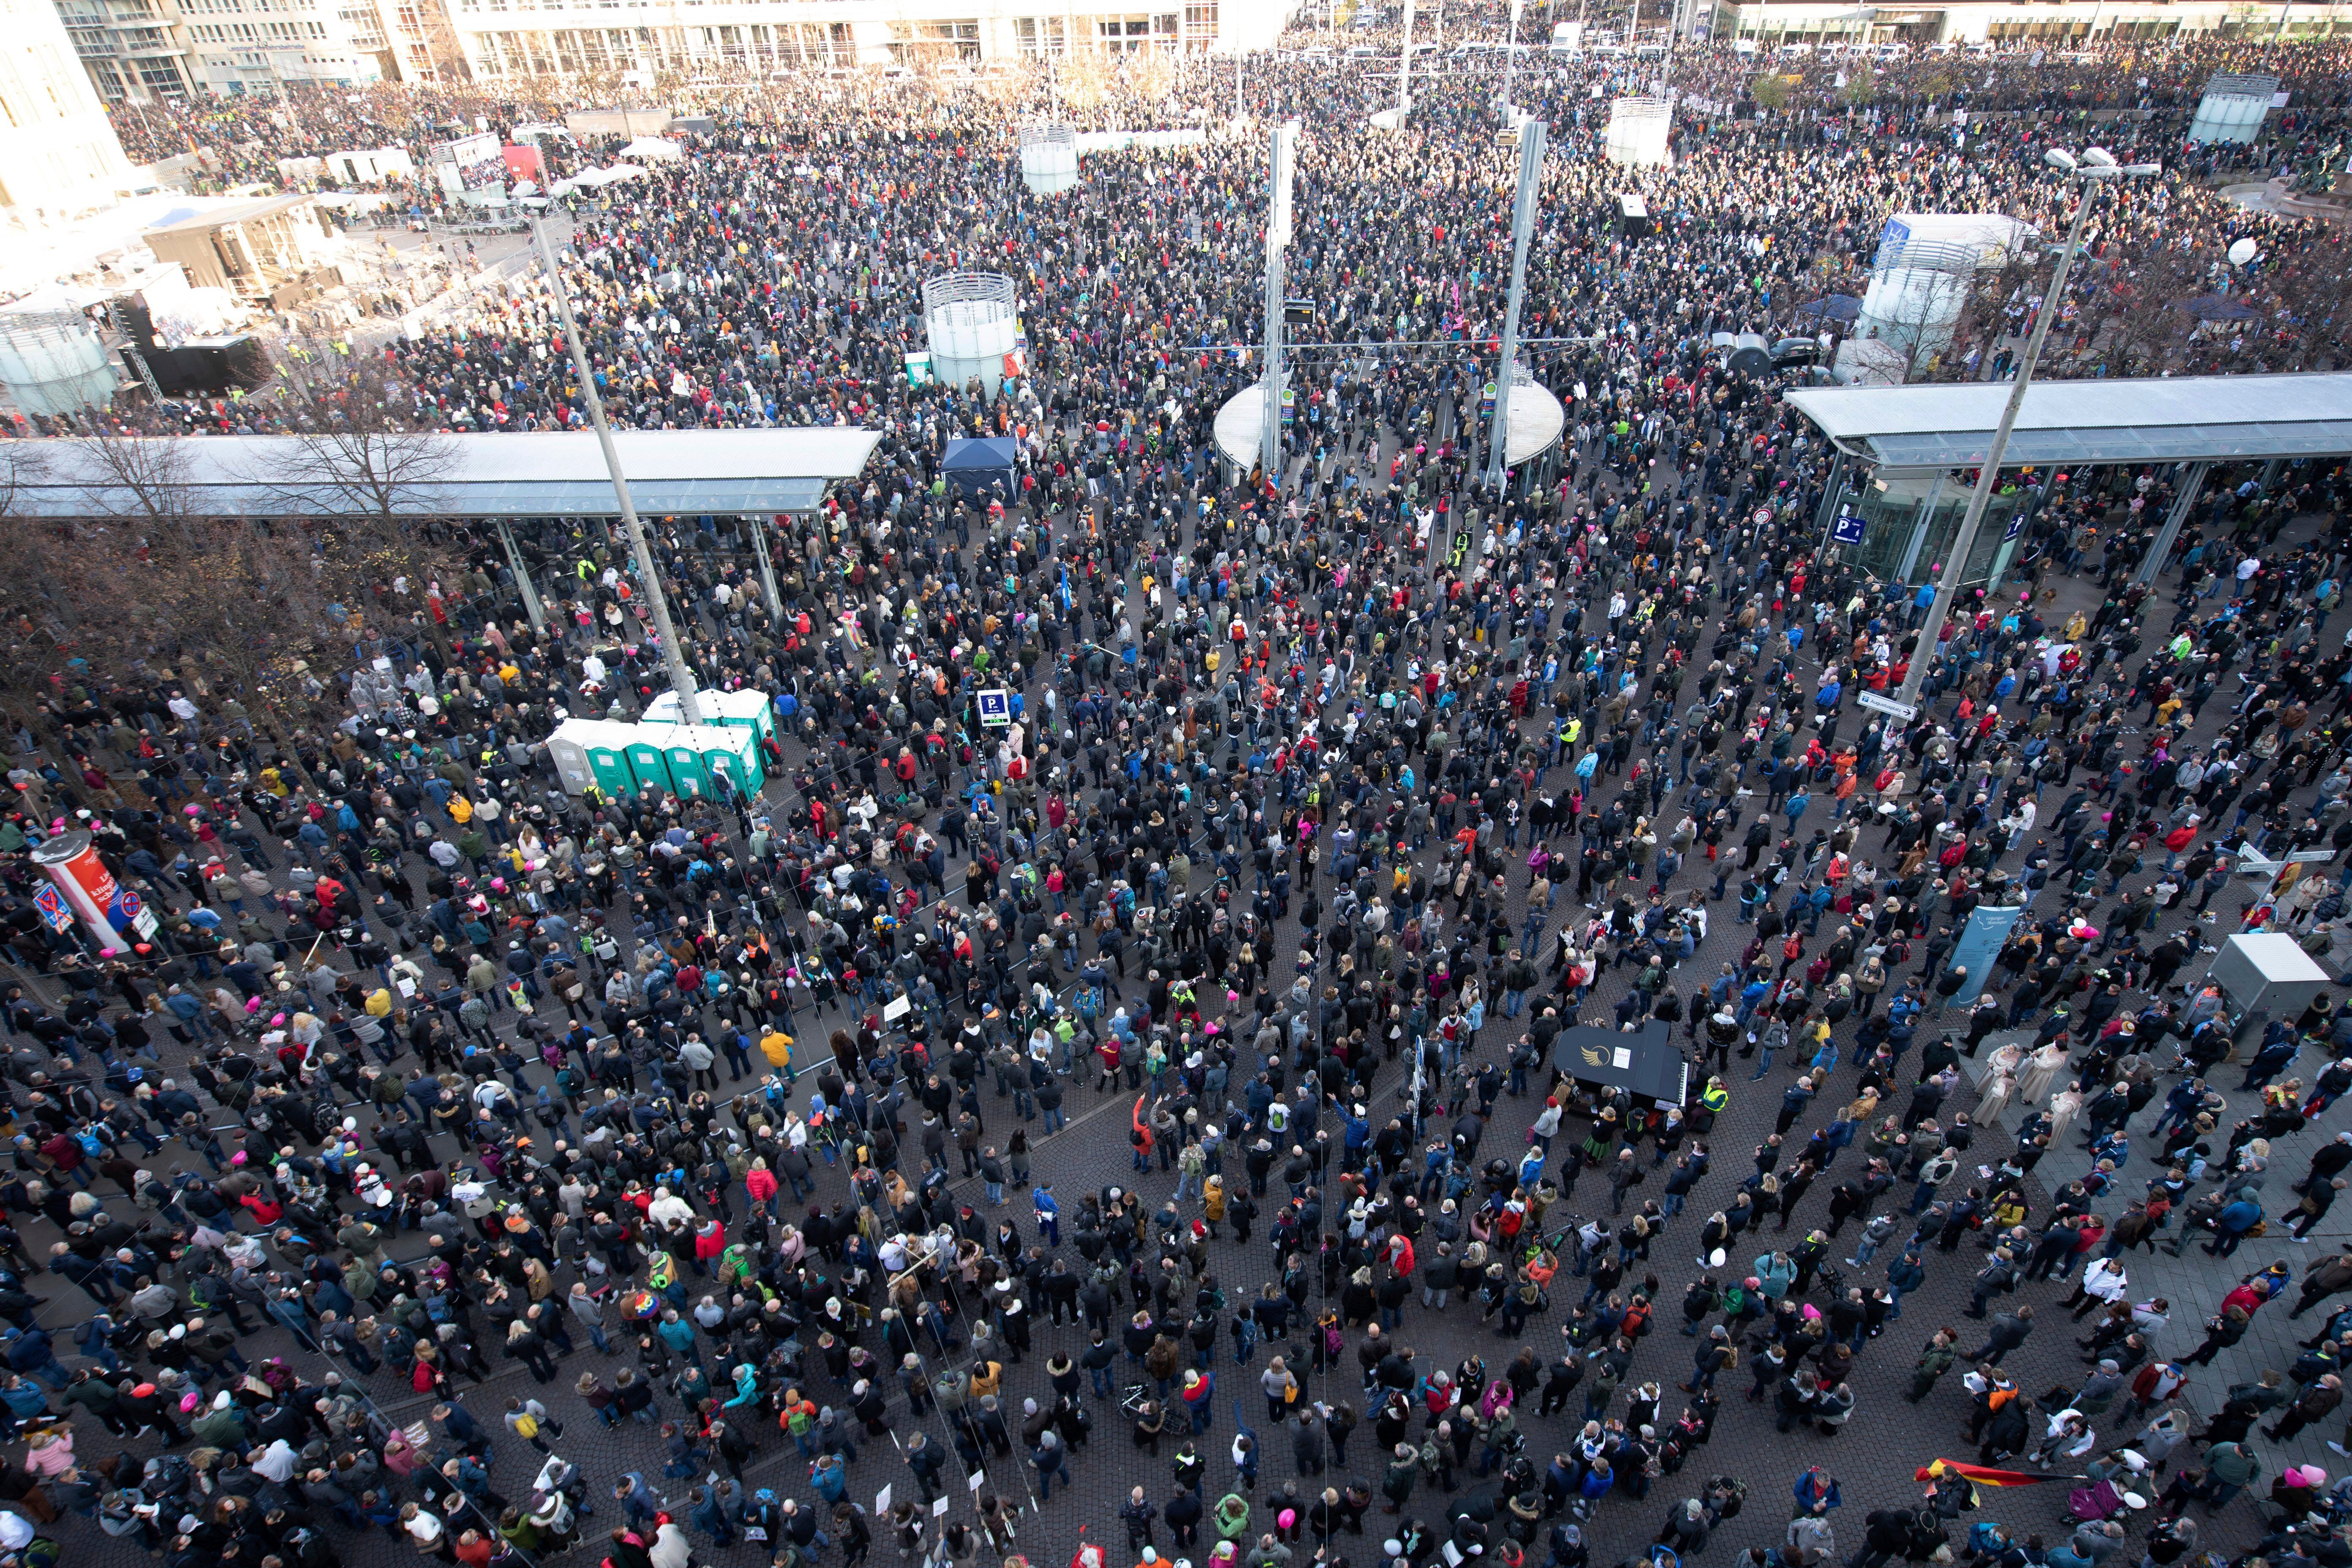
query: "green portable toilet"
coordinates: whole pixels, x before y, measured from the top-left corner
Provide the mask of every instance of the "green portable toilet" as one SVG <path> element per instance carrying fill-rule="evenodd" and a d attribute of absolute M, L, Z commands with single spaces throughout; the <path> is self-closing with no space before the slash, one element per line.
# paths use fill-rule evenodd
<path fill-rule="evenodd" d="M 703 731 L 694 727 L 675 725 L 659 733 L 674 791 L 682 797 L 702 797 L 711 793 L 709 769 L 704 758 L 704 749 L 699 738 Z"/>
<path fill-rule="evenodd" d="M 592 783 L 609 799 L 625 799 L 635 795 L 636 786 L 626 753 L 632 727 L 614 721 L 577 721 L 587 731 L 581 741 Z"/>
<path fill-rule="evenodd" d="M 629 726 L 630 736 L 623 751 L 633 780 L 627 792 L 632 795 L 646 785 L 652 785 L 667 792 L 675 789 L 666 750 L 644 726 Z"/>
<path fill-rule="evenodd" d="M 745 726 L 704 727 L 699 732 L 703 738 L 705 764 L 714 780 L 722 775 L 731 781 L 740 795 L 755 799 L 764 781 L 764 770 L 756 731 Z"/>

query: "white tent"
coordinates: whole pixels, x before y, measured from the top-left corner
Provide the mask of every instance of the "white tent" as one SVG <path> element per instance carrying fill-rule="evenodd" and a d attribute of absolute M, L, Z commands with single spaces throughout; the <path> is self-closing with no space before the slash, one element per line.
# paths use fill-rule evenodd
<path fill-rule="evenodd" d="M 658 137 L 639 137 L 626 145 L 622 152 L 627 157 L 659 162 L 680 161 L 684 156 L 684 150 L 680 143 Z"/>

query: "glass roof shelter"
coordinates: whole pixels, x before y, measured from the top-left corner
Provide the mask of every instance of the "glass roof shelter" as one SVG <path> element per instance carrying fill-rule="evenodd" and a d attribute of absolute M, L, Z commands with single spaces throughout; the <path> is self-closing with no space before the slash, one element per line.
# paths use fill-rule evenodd
<path fill-rule="evenodd" d="M 641 515 L 803 512 L 820 506 L 828 482 L 859 476 L 879 438 L 878 432 L 844 426 L 668 431 L 615 430 L 613 438 Z M 421 437 L 434 456 L 394 468 L 394 506 L 401 515 L 484 518 L 618 516 L 618 506 L 593 432 L 436 434 Z M 371 488 L 335 483 L 299 437 L 219 436 L 156 438 L 182 448 L 173 480 L 186 487 L 193 510 L 209 515 L 332 515 L 374 510 L 380 500 Z M 141 510 L 137 497 L 119 481 L 92 440 L 59 438 L 39 442 L 45 463 L 16 484 L 11 503 L 19 513 L 55 517 L 133 516 Z"/>
<path fill-rule="evenodd" d="M 281 517 L 370 514 L 488 519 L 516 573 L 534 626 L 544 615 L 513 538 L 510 521 L 519 518 L 615 518 L 620 509 L 593 432 L 432 433 L 338 443 L 290 436 L 205 436 L 140 438 L 132 447 L 169 447 L 168 461 L 111 461 L 99 441 L 67 437 L 18 445 L 39 448 L 37 461 L 18 468 L 8 500 L 23 515 L 66 518 L 137 517 L 145 510 L 140 486 L 179 489 L 194 515 Z M 880 439 L 879 433 L 847 426 L 613 432 L 613 439 L 637 511 L 645 517 L 732 515 L 753 520 L 817 510 L 830 483 L 860 476 Z M 752 527 L 762 588 L 772 614 L 782 610 L 764 522 Z"/>
<path fill-rule="evenodd" d="M 2139 570 L 2144 580 L 2162 567 L 2213 463 L 2352 455 L 2352 374 L 2295 374 L 2037 382 L 2027 390 L 2003 458 L 2003 469 L 2166 463 L 2187 465 L 2174 508 Z M 1816 524 L 1881 580 L 1920 583 L 1937 567 L 1967 507 L 1973 469 L 1986 460 L 2011 386 L 2005 382 L 1798 389 L 1783 395 L 1825 436 L 1838 458 Z M 2005 482 L 1997 489 L 1959 581 L 1997 583 L 2016 548 L 2032 493 Z"/>

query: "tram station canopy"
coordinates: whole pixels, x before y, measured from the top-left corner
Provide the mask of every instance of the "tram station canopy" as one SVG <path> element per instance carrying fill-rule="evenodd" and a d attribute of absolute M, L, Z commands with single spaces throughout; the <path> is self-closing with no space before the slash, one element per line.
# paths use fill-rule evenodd
<path fill-rule="evenodd" d="M 382 502 L 373 488 L 351 477 L 357 461 L 338 461 L 331 443 L 298 436 L 222 436 L 143 438 L 125 444 L 135 448 L 173 447 L 171 455 L 140 451 L 116 460 L 94 439 L 68 437 L 14 444 L 7 505 L 19 514 L 55 517 L 117 517 L 141 514 L 140 488 L 169 486 L 184 492 L 191 513 L 219 516 L 329 516 L 374 510 Z M 808 511 L 821 504 L 828 482 L 859 476 L 880 438 L 879 433 L 844 426 L 737 430 L 614 431 L 614 438 L 636 510 L 646 516 Z M 398 515 L 423 517 L 618 516 L 618 504 L 593 431 L 425 435 L 397 460 L 376 459 Z"/>
<path fill-rule="evenodd" d="M 2352 455 L 2352 374 L 2286 374 L 2037 382 L 2026 391 L 2003 460 L 2004 467 L 2256 459 Z M 1843 452 L 1887 468 L 1939 468 L 1980 465 L 1986 458 L 2011 386 L 2002 383 L 1800 388 L 1783 395 Z"/>

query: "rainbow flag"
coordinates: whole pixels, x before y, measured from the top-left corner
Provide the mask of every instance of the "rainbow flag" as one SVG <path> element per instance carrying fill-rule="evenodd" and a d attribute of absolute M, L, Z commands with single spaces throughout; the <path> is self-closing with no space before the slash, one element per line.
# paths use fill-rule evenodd
<path fill-rule="evenodd" d="M 2038 1485 L 2047 1482 L 2077 1479 L 2052 1474 L 2039 1474 L 2007 1470 L 1940 1458 L 1915 1472 L 1915 1479 L 1926 1481 L 1946 1476 L 1957 1476 L 1979 1486 L 1998 1488 Z"/>

